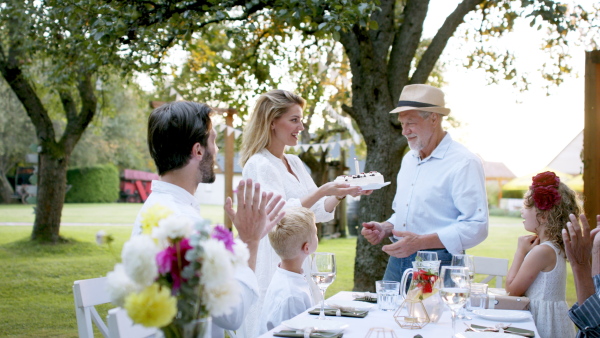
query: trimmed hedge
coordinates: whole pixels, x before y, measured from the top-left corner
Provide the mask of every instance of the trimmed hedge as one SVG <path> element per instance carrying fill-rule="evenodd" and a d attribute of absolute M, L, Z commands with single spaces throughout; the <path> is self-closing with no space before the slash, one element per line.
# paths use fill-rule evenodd
<path fill-rule="evenodd" d="M 526 190 L 503 190 L 502 193 L 502 197 L 505 198 L 518 198 L 520 199 L 524 197 L 524 194 L 528 191 Z"/>
<path fill-rule="evenodd" d="M 67 171 L 67 184 L 71 186 L 65 197 L 65 202 L 70 203 L 115 203 L 119 198 L 120 180 L 118 168 L 111 164 L 79 168 L 72 168 Z"/>

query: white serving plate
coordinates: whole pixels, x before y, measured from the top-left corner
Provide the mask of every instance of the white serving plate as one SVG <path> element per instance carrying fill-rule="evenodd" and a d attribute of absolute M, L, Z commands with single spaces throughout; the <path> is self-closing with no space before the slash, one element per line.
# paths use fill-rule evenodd
<path fill-rule="evenodd" d="M 390 182 L 387 182 L 383 183 L 372 183 L 364 185 L 361 185 L 362 190 L 377 190 L 381 188 L 390 184 L 392 183 Z"/>
<path fill-rule="evenodd" d="M 489 320 L 502 321 L 520 321 L 525 320 L 531 318 L 526 312 L 520 311 L 510 310 L 488 309 L 479 309 L 472 312 L 482 318 Z"/>

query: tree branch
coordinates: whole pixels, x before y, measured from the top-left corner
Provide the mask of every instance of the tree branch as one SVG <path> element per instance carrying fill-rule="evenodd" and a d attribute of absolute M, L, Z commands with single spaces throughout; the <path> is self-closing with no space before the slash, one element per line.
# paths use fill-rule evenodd
<path fill-rule="evenodd" d="M 459 4 L 452 14 L 449 15 L 442 26 L 436 34 L 430 45 L 425 52 L 415 72 L 410 80 L 411 84 L 420 83 L 425 83 L 434 67 L 441 54 L 445 48 L 449 39 L 454 33 L 459 25 L 464 21 L 464 17 L 470 12 L 474 10 L 480 4 L 486 0 L 465 0 Z"/>
<path fill-rule="evenodd" d="M 49 118 L 48 114 L 39 97 L 30 83 L 25 78 L 18 62 L 19 58 L 13 48 L 9 48 L 8 57 L 3 57 L 0 61 L 0 72 L 22 104 L 35 127 L 37 136 L 41 143 L 47 142 L 56 143 L 55 134 L 51 119 Z M 0 52 L 5 56 L 3 48 Z"/>
<path fill-rule="evenodd" d="M 82 74 L 77 87 L 81 102 L 81 109 L 79 114 L 73 113 L 67 113 L 68 118 L 68 122 L 59 144 L 63 145 L 66 153 L 70 153 L 77 143 L 85 130 L 95 115 L 97 103 L 97 99 L 94 93 L 94 89 L 90 72 Z"/>
<path fill-rule="evenodd" d="M 352 107 L 345 104 L 342 104 L 341 109 L 342 107 L 342 110 L 352 117 L 354 117 L 355 113 L 354 109 Z"/>
<path fill-rule="evenodd" d="M 407 83 L 412 61 L 420 42 L 423 29 L 423 23 L 427 15 L 429 0 L 409 0 L 406 5 L 404 12 L 404 21 L 395 34 L 390 60 L 388 64 L 388 85 L 390 94 L 394 102 L 399 96 L 402 89 Z"/>

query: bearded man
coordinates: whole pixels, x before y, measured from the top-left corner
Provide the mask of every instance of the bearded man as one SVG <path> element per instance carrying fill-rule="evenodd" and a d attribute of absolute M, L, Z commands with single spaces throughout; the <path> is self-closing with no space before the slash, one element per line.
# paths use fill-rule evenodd
<path fill-rule="evenodd" d="M 480 243 L 488 236 L 488 213 L 483 166 L 479 157 L 451 138 L 449 133 L 442 129 L 442 119 L 450 113 L 450 109 L 445 107 L 444 93 L 440 89 L 427 85 L 418 84 L 404 86 L 397 107 L 389 113 L 399 113 L 398 119 L 401 124 L 411 150 L 404 157 L 397 178 L 397 190 L 392 206 L 394 212 L 388 220 L 383 222 L 374 221 L 363 223 L 361 234 L 373 245 L 378 244 L 388 236 L 393 243 L 382 247 L 390 256 L 383 280 L 400 281 L 404 270 L 411 267 L 418 251 L 436 251 L 442 265 L 451 265 L 452 254 L 458 254 Z"/>
<path fill-rule="evenodd" d="M 215 179 L 214 162 L 218 149 L 215 142 L 216 136 L 210 117 L 212 110 L 207 104 L 181 101 L 166 104 L 154 110 L 148 118 L 148 145 L 161 179 L 152 181 L 152 191 L 139 212 L 131 236 L 136 236 L 142 234 L 142 220 L 146 210 L 156 204 L 169 208 L 175 216 L 184 216 L 193 221 L 201 221 L 200 204 L 194 196 L 199 183 L 213 183 Z M 260 241 L 284 215 L 281 211 L 285 203 L 278 194 L 261 192 L 259 183 L 253 185 L 252 180 L 242 180 L 238 186 L 238 204 L 237 211 L 233 210 L 231 198 L 226 199 L 225 210 L 238 231 L 239 238 L 248 246 L 249 254 L 248 267 L 236 270 L 234 277 L 241 290 L 241 302 L 232 308 L 232 313 L 212 318 L 212 338 L 224 338 L 224 330 L 237 330 L 241 325 L 246 315 L 258 299 L 258 286 L 254 272 L 258 247 Z"/>

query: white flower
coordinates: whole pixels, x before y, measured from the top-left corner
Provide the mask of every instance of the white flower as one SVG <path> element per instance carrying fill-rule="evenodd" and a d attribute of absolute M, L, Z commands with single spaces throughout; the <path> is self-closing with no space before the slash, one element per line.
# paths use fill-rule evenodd
<path fill-rule="evenodd" d="M 246 243 L 245 243 L 239 239 L 235 239 L 235 244 L 233 247 L 234 253 L 233 262 L 236 267 L 244 267 L 248 265 L 248 260 L 250 256 Z"/>
<path fill-rule="evenodd" d="M 201 256 L 202 260 L 201 275 L 201 283 L 207 288 L 211 288 L 224 285 L 233 279 L 234 270 L 232 264 L 232 254 L 225 247 L 224 242 L 212 239 L 200 242 L 203 248 L 203 252 Z"/>
<path fill-rule="evenodd" d="M 231 313 L 234 305 L 240 303 L 240 288 L 238 283 L 231 279 L 224 283 L 209 288 L 205 288 L 203 291 L 202 301 L 206 306 L 207 310 L 214 316 L 227 315 Z"/>
<path fill-rule="evenodd" d="M 110 299 L 112 303 L 118 306 L 123 307 L 125 297 L 133 292 L 139 292 L 142 288 L 129 278 L 125 272 L 124 265 L 119 263 L 115 265 L 114 271 L 109 272 L 107 275 L 107 280 L 106 291 L 108 292 Z"/>
<path fill-rule="evenodd" d="M 159 225 L 153 229 L 152 233 L 152 237 L 158 239 L 162 246 L 167 247 L 168 239 L 172 239 L 181 238 L 189 236 L 192 232 L 194 223 L 187 217 L 179 215 L 172 215 L 163 219 L 158 222 Z"/>
<path fill-rule="evenodd" d="M 153 240 L 148 235 L 139 235 L 132 238 L 124 244 L 121 255 L 125 271 L 128 277 L 135 282 L 143 286 L 150 286 L 158 276 L 158 269 L 155 258 L 158 252 L 158 249 Z"/>

